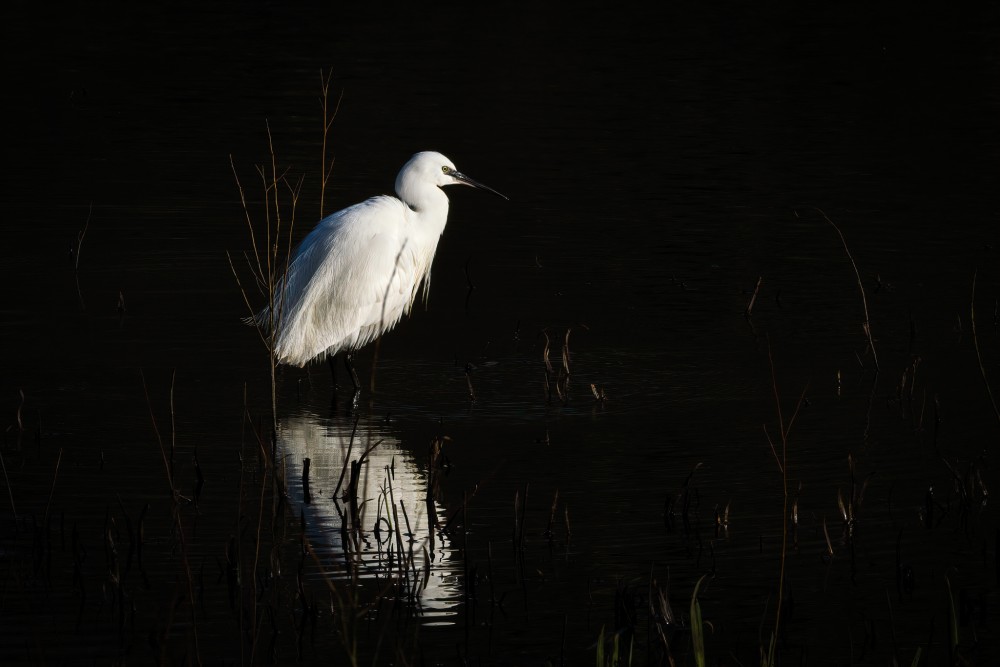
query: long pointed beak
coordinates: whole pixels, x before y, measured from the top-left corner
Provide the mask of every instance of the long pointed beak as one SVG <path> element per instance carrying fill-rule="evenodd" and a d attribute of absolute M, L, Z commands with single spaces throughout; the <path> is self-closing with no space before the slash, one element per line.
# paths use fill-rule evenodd
<path fill-rule="evenodd" d="M 489 187 L 476 181 L 473 179 L 458 171 L 452 171 L 450 175 L 459 183 L 464 184 L 487 191 L 509 201 L 508 197 Z"/>

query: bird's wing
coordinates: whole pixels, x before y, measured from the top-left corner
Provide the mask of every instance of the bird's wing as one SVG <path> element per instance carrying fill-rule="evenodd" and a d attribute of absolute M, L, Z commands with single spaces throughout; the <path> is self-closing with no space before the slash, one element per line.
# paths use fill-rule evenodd
<path fill-rule="evenodd" d="M 416 248 L 410 247 L 404 204 L 393 198 L 377 197 L 334 214 L 325 219 L 303 240 L 289 268 L 278 305 L 281 313 L 277 349 L 279 360 L 301 366 L 322 353 L 360 347 L 394 325 L 411 304 L 423 271 Z"/>

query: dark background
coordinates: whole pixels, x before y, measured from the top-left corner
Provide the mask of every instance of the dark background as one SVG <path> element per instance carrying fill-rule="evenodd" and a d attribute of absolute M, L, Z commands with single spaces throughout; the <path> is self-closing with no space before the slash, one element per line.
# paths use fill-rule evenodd
<path fill-rule="evenodd" d="M 768 8 L 666 3 L 644 10 L 595 4 L 506 6 L 279 3 L 63 7 L 8 2 L 3 11 L 5 133 L 0 328 L 5 360 L 0 389 L 10 492 L 22 523 L 4 519 L 7 532 L 49 509 L 78 520 L 94 554 L 116 497 L 135 514 L 145 501 L 167 516 L 166 486 L 150 416 L 166 434 L 172 395 L 179 452 L 196 453 L 211 482 L 200 510 L 207 564 L 225 551 L 244 402 L 255 415 L 270 410 L 267 363 L 224 253 L 240 259 L 250 244 L 234 169 L 257 215 L 261 193 L 254 166 L 269 163 L 267 127 L 280 165 L 304 179 L 293 236 L 300 239 L 319 216 L 322 73 L 332 71 L 332 98 L 342 97 L 330 140 L 335 161 L 326 212 L 391 189 L 397 170 L 415 150 L 441 150 L 468 174 L 510 196 L 510 203 L 467 189 L 451 189 L 451 221 L 438 249 L 430 301 L 380 343 L 377 393 L 361 411 L 420 463 L 429 438 L 443 432 L 457 443 L 445 506 L 454 510 L 466 489 L 489 479 L 475 506 L 479 522 L 463 557 L 483 564 L 488 542 L 508 540 L 511 499 L 531 485 L 535 571 L 490 638 L 426 628 L 426 659 L 450 665 L 456 644 L 484 664 L 539 664 L 566 654 L 591 661 L 598 629 L 612 626 L 621 582 L 645 591 L 652 569 L 672 575 L 674 606 L 685 610 L 695 580 L 710 570 L 715 577 L 702 603 L 716 660 L 755 661 L 777 583 L 774 535 L 781 527 L 781 480 L 761 425 L 775 435 L 774 380 L 787 418 L 803 391 L 809 401 L 793 429 L 791 487 L 800 488 L 803 528 L 785 656 L 809 664 L 910 660 L 919 646 L 932 663 L 948 659 L 946 577 L 970 601 L 961 639 L 966 655 L 987 665 L 996 654 L 996 513 L 983 491 L 994 488 L 998 423 L 986 388 L 997 377 L 998 17 L 995 8 Z M 42 650 L 51 631 L 75 645 L 56 608 L 86 607 L 100 625 L 107 610 L 94 590 L 86 600 L 58 598 L 6 621 L 5 647 L 29 662 L 59 661 L 62 649 Z M 326 368 L 282 372 L 280 419 L 349 420 L 331 399 Z M 665 528 L 666 509 L 696 465 L 703 529 L 717 507 L 734 504 L 735 535 L 677 535 Z M 169 567 L 142 597 L 133 642 L 93 640 L 102 659 L 149 654 L 144 623 L 160 628 L 172 580 Z M 570 402 L 546 401 L 542 357 L 545 334 L 559 341 L 571 327 L 575 384 Z M 837 496 L 868 479 L 863 549 L 840 533 Z M 543 533 L 555 490 L 577 522 L 559 562 L 545 552 Z M 865 289 L 881 370 L 876 376 L 864 333 L 861 294 L 844 245 L 824 214 L 841 229 Z M 214 625 L 202 634 L 203 657 L 232 656 L 232 637 Z M 5 561 L 9 590 L 22 591 L 21 544 L 10 536 Z M 896 599 L 903 562 L 918 574 L 916 591 Z M 825 562 L 824 521 L 837 525 L 833 563 Z M 758 278 L 763 280 L 751 319 L 742 316 Z M 337 643 L 320 631 L 313 658 Z M 605 389 L 608 401 L 594 402 L 589 384 Z M 973 275 L 976 279 L 976 340 L 972 335 Z M 370 374 L 374 352 L 367 350 L 358 365 Z M 478 400 L 468 400 L 468 367 Z"/>

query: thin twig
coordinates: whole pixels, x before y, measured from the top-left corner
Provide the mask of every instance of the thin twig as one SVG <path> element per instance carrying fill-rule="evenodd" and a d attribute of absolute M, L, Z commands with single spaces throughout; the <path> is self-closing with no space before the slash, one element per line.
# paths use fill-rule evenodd
<path fill-rule="evenodd" d="M 820 214 L 835 230 L 838 234 L 842 242 L 844 248 L 853 268 L 861 295 L 864 312 L 864 318 L 863 329 L 867 337 L 875 365 L 876 375 L 879 371 L 879 366 L 877 354 L 872 333 L 868 307 L 865 290 L 855 261 L 849 249 L 845 238 L 839 227 L 819 208 L 815 208 Z"/>
<path fill-rule="evenodd" d="M 981 373 L 988 396 L 995 415 L 1000 422 L 1000 413 L 990 385 L 988 379 L 982 357 L 976 331 L 975 310 L 975 297 L 977 276 L 978 270 L 973 274 L 972 287 L 972 293 L 970 307 L 970 322 L 974 347 Z"/>
<path fill-rule="evenodd" d="M 759 276 L 757 280 L 751 297 L 745 309 L 744 313 L 745 317 L 749 319 L 751 317 L 753 308 L 757 299 L 762 282 L 762 276 Z"/>
<path fill-rule="evenodd" d="M 53 497 L 63 452 L 63 448 L 60 448 L 58 454 L 49 495 L 46 505 L 44 513 L 43 525 L 47 528 L 51 503 Z"/>
<path fill-rule="evenodd" d="M 779 471 L 784 475 L 784 467 L 781 458 L 777 452 L 774 442 L 769 433 L 766 424 L 761 426 L 763 426 L 764 433 L 770 447 L 772 454 L 774 457 L 778 466 Z"/>
<path fill-rule="evenodd" d="M 767 664 L 774 665 L 776 644 L 779 633 L 782 611 L 788 536 L 788 506 L 789 502 L 787 453 L 789 433 L 800 410 L 805 398 L 807 387 L 804 387 L 787 425 L 784 423 L 772 351 L 768 340 L 768 357 L 779 424 L 782 448 L 779 466 L 782 475 L 783 495 L 782 520 L 782 539 L 780 559 L 778 596 L 775 613 L 775 625 L 769 646 Z M 771 444 L 773 453 L 775 447 Z"/>
<path fill-rule="evenodd" d="M 242 206 L 245 216 L 248 228 L 256 262 L 259 268 L 261 264 L 256 241 L 256 237 L 254 230 L 245 196 L 245 193 L 236 170 L 232 155 L 230 155 L 230 162 L 239 192 Z"/>
<path fill-rule="evenodd" d="M 170 399 L 171 432 L 170 455 L 170 461 L 171 477 L 174 470 L 174 466 L 176 446 L 176 425 L 175 416 L 174 395 L 174 391 L 176 375 L 176 369 L 174 369 L 171 376 Z"/>
<path fill-rule="evenodd" d="M 0 467 L 2 470 L 5 480 L 11 505 L 11 508 L 16 526 L 18 523 L 18 516 L 12 491 L 12 488 L 10 484 L 4 459 L 2 454 L 2 450 L 0 450 Z"/>
<path fill-rule="evenodd" d="M 160 449 L 171 492 L 172 498 L 176 491 L 172 479 L 172 475 L 171 468 L 169 464 L 152 407 L 145 379 L 143 370 L 140 368 L 140 375 L 147 404 L 150 413 L 150 417 L 155 436 Z"/>
<path fill-rule="evenodd" d="M 191 612 L 191 625 L 193 636 L 195 654 L 194 658 L 196 664 L 201 665 L 199 641 L 193 581 L 189 559 L 186 540 L 178 502 L 180 495 L 173 483 L 172 472 L 156 422 L 143 371 L 140 368 L 140 375 L 153 429 L 159 446 L 169 487 L 175 527 L 181 544 L 181 554 L 187 585 L 187 594 Z"/>
<path fill-rule="evenodd" d="M 78 234 L 78 243 L 76 253 L 74 260 L 74 270 L 78 271 L 79 267 L 80 255 L 82 251 L 82 244 L 85 236 L 88 229 L 92 214 L 93 206 L 91 201 L 89 208 L 88 215 L 83 229 Z"/>
<path fill-rule="evenodd" d="M 326 159 L 328 150 L 328 138 L 330 129 L 338 113 L 343 97 L 343 90 L 342 90 L 332 114 L 330 114 L 328 105 L 330 81 L 333 73 L 332 67 L 325 77 L 321 68 L 321 79 L 323 122 L 321 168 L 320 219 L 324 218 L 325 194 L 326 186 L 331 175 L 335 160 L 331 159 L 328 168 Z"/>

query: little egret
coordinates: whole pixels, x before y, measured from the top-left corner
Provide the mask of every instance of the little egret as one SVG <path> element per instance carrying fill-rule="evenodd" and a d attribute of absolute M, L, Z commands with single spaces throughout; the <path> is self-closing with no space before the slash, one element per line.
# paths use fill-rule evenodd
<path fill-rule="evenodd" d="M 311 361 L 329 358 L 332 370 L 334 354 L 345 353 L 345 363 L 357 391 L 361 386 L 351 363 L 352 353 L 394 327 L 411 308 L 422 284 L 425 301 L 429 292 L 432 261 L 447 220 L 449 200 L 441 187 L 454 184 L 465 184 L 508 198 L 458 171 L 452 161 L 438 152 L 418 152 L 401 168 L 394 185 L 398 197 L 378 196 L 340 210 L 322 219 L 295 250 L 285 276 L 276 284 L 272 314 L 270 304 L 251 318 L 251 322 L 263 328 L 274 327 L 275 354 L 280 363 L 302 367 Z"/>

